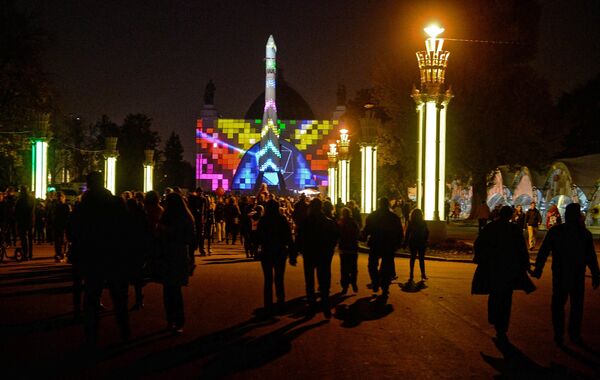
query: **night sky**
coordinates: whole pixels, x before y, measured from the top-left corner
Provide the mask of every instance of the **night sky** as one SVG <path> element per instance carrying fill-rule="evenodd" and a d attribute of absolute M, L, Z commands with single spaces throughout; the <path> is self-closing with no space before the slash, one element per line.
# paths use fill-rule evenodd
<path fill-rule="evenodd" d="M 217 87 L 215 102 L 220 114 L 226 117 L 242 118 L 251 103 L 264 88 L 264 47 L 269 34 L 273 34 L 278 48 L 278 67 L 284 69 L 286 81 L 307 100 L 318 118 L 330 118 L 335 105 L 337 83 L 345 84 L 351 98 L 357 89 L 371 86 L 374 66 L 384 63 L 413 64 L 415 84 L 419 77 L 414 52 L 423 48 L 423 26 L 435 19 L 446 28 L 445 38 L 483 39 L 487 36 L 468 36 L 469 11 L 464 9 L 443 13 L 435 1 L 338 1 L 287 1 L 148 1 L 47 0 L 30 2 L 31 6 L 39 14 L 45 29 L 54 36 L 48 47 L 46 66 L 59 93 L 64 112 L 78 114 L 93 123 L 104 113 L 119 124 L 127 113 L 145 113 L 154 119 L 153 124 L 165 140 L 172 129 L 179 133 L 184 144 L 186 159 L 191 161 L 195 150 L 193 141 L 195 122 L 202 104 L 205 85 L 211 77 Z M 543 1 L 536 67 L 549 82 L 555 97 L 589 80 L 600 72 L 600 1 L 594 0 L 562 1 Z M 445 47 L 452 52 L 452 46 L 449 41 Z"/>

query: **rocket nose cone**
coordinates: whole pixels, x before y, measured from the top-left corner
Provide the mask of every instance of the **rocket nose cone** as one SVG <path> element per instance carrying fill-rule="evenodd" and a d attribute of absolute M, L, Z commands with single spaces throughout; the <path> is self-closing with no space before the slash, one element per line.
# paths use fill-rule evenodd
<path fill-rule="evenodd" d="M 268 39 L 267 44 L 266 46 L 269 47 L 276 47 L 273 36 L 271 34 Z"/>

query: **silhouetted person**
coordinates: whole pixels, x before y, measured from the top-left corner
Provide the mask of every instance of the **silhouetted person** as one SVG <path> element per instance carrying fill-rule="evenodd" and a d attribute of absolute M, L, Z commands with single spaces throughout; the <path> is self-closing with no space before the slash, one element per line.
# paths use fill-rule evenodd
<path fill-rule="evenodd" d="M 176 193 L 172 193 L 166 196 L 165 209 L 160 221 L 159 228 L 163 248 L 162 257 L 162 276 L 164 304 L 168 328 L 175 333 L 182 333 L 185 320 L 183 298 L 181 287 L 188 284 L 192 264 L 189 257 L 189 245 L 194 243 L 194 218 L 180 195 Z"/>
<path fill-rule="evenodd" d="M 296 228 L 305 220 L 308 214 L 308 204 L 306 199 L 306 195 L 302 193 L 299 197 L 298 201 L 293 206 L 292 218 Z"/>
<path fill-rule="evenodd" d="M 81 261 L 82 251 L 82 237 L 77 224 L 81 219 L 79 212 L 80 203 L 76 203 L 67 221 L 67 225 L 66 232 L 69 243 L 69 248 L 67 251 L 67 262 L 71 264 L 72 282 L 72 298 L 74 319 L 79 319 L 81 315 L 81 296 L 83 292 L 83 277 Z"/>
<path fill-rule="evenodd" d="M 129 236 L 128 243 L 128 255 L 131 256 L 131 270 L 130 279 L 135 291 L 135 302 L 131 310 L 138 310 L 144 308 L 143 297 L 144 277 L 143 268 L 147 261 L 147 255 L 151 247 L 151 239 L 150 228 L 148 223 L 146 214 L 141 204 L 135 198 L 129 198 L 126 203 L 128 217 L 127 224 L 127 228 Z"/>
<path fill-rule="evenodd" d="M 128 281 L 131 264 L 128 250 L 127 219 L 127 213 L 122 199 L 112 195 L 110 191 L 103 187 L 103 175 L 98 172 L 92 172 L 87 177 L 87 190 L 83 195 L 73 225 L 74 234 L 80 245 L 79 255 L 82 276 L 85 284 L 84 303 L 84 324 L 86 337 L 88 345 L 95 345 L 98 339 L 100 299 L 104 285 L 108 286 L 113 302 L 115 315 L 120 331 L 120 335 L 123 340 L 129 339 L 130 333 L 127 304 L 128 288 Z"/>
<path fill-rule="evenodd" d="M 428 241 L 429 231 L 421 210 L 417 208 L 412 211 L 409 218 L 404 245 L 409 247 L 410 255 L 410 269 L 409 282 L 412 282 L 414 277 L 414 267 L 415 261 L 418 255 L 422 281 L 427 279 L 425 268 L 425 253 Z"/>
<path fill-rule="evenodd" d="M 22 249 L 22 252 L 24 260 L 32 260 L 33 242 L 34 214 L 35 201 L 29 192 L 27 186 L 21 186 L 20 193 L 15 205 L 15 215 L 16 225 Z"/>
<path fill-rule="evenodd" d="M 329 297 L 331 278 L 331 263 L 334 251 L 339 235 L 338 227 L 335 221 L 327 217 L 323 212 L 322 207 L 323 205 L 320 199 L 314 197 L 309 204 L 307 219 L 299 226 L 296 243 L 303 256 L 304 270 L 307 298 L 311 311 L 316 311 L 315 282 L 315 272 L 316 270 L 323 312 L 326 317 L 330 317 L 331 313 L 329 303 Z"/>
<path fill-rule="evenodd" d="M 359 226 L 354 219 L 350 208 L 344 207 L 341 211 L 341 217 L 338 222 L 340 233 L 339 245 L 340 263 L 340 275 L 341 273 L 340 283 L 342 287 L 342 294 L 346 294 L 350 285 L 354 292 L 358 292 L 357 280 L 358 240 L 360 234 L 360 230 Z"/>
<path fill-rule="evenodd" d="M 56 192 L 56 198 L 57 198 L 53 214 L 53 225 L 55 256 L 56 263 L 62 261 L 64 257 L 65 240 L 67 224 L 71 210 L 69 205 L 66 202 L 66 198 L 65 194 L 61 192 Z"/>
<path fill-rule="evenodd" d="M 548 231 L 536 258 L 535 269 L 532 274 L 535 278 L 540 278 L 548 255 L 552 252 L 552 300 L 551 305 L 554 334 L 554 339 L 557 344 L 562 345 L 565 325 L 564 318 L 564 309 L 567 299 L 570 299 L 570 312 L 568 328 L 568 333 L 573 343 L 581 343 L 581 328 L 583 313 L 585 278 L 586 267 L 590 268 L 592 276 L 592 285 L 595 290 L 600 284 L 600 273 L 592 235 L 585 227 L 581 219 L 580 204 L 572 203 L 566 207 L 564 224 L 555 226 Z"/>
<path fill-rule="evenodd" d="M 239 230 L 240 214 L 240 210 L 236 200 L 234 197 L 230 197 L 227 202 L 225 206 L 224 212 L 225 218 L 225 238 L 226 244 L 229 244 L 229 238 L 231 235 L 231 241 L 232 245 L 235 245 L 237 237 Z"/>
<path fill-rule="evenodd" d="M 478 226 L 478 232 L 480 233 L 487 223 L 490 218 L 490 209 L 486 201 L 484 201 L 486 200 L 482 201 L 479 207 L 477 212 Z"/>
<path fill-rule="evenodd" d="M 260 259 L 264 277 L 264 305 L 266 313 L 271 313 L 273 308 L 273 281 L 275 284 L 275 288 L 277 303 L 277 312 L 283 312 L 285 302 L 284 277 L 286 262 L 289 255 L 291 265 L 296 265 L 296 257 L 291 230 L 286 218 L 279 212 L 279 205 L 275 200 L 271 200 L 266 203 L 265 214 L 260 220 L 258 224 L 258 233 L 261 250 Z"/>
<path fill-rule="evenodd" d="M 499 219 L 486 225 L 478 236 L 474 243 L 474 261 L 478 266 L 476 270 L 472 285 L 472 294 L 489 294 L 488 301 L 488 320 L 495 328 L 497 338 L 502 342 L 506 342 L 511 310 L 513 290 L 524 290 L 529 293 L 535 289 L 526 273 L 529 267 L 529 258 L 525 241 L 520 228 L 510 221 L 513 213 L 511 206 L 505 206 L 500 209 Z"/>
<path fill-rule="evenodd" d="M 208 202 L 200 187 L 198 187 L 195 192 L 188 195 L 188 206 L 194 218 L 196 235 L 196 243 L 192 247 L 192 256 L 194 253 L 197 247 L 201 256 L 205 256 L 206 252 L 204 247 L 205 231 L 206 215 L 208 206 Z"/>
<path fill-rule="evenodd" d="M 363 235 L 368 238 L 367 243 L 370 249 L 368 261 L 368 269 L 371 282 L 371 287 L 374 292 L 378 292 L 381 287 L 382 295 L 386 297 L 389 293 L 389 286 L 395 274 L 395 268 L 394 259 L 396 250 L 401 247 L 403 240 L 403 228 L 400 218 L 390 210 L 390 204 L 388 198 L 383 197 L 378 200 L 378 208 L 367 217 L 363 231 Z"/>
<path fill-rule="evenodd" d="M 532 201 L 529 208 L 525 214 L 525 223 L 527 227 L 529 246 L 529 250 L 534 250 L 537 242 L 536 237 L 539 225 L 542 223 L 542 218 L 540 213 L 536 207 L 536 203 Z"/>

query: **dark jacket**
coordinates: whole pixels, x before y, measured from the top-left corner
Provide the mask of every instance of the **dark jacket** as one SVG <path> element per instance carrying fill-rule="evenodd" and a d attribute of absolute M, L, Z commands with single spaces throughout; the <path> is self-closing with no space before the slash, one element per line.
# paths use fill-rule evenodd
<path fill-rule="evenodd" d="M 541 275 L 544 266 L 548 256 L 552 252 L 553 259 L 552 262 L 553 286 L 559 286 L 564 289 L 568 289 L 578 283 L 583 283 L 585 279 L 586 266 L 590 268 L 593 277 L 600 277 L 600 271 L 594 246 L 592 234 L 584 227 L 575 223 L 567 223 L 555 226 L 548 231 L 538 253 L 535 265 L 536 271 Z"/>
<path fill-rule="evenodd" d="M 427 245 L 429 235 L 429 231 L 427 225 L 425 221 L 416 222 L 410 221 L 408 224 L 406 234 L 405 241 L 404 245 L 408 245 L 411 249 L 414 248 L 425 248 Z"/>
<path fill-rule="evenodd" d="M 536 289 L 526 273 L 529 268 L 529 258 L 525 241 L 521 229 L 507 220 L 497 220 L 485 226 L 474 243 L 474 262 L 478 265 L 472 283 L 472 294 L 488 294 L 492 291 L 498 291 L 510 289 L 517 290 L 524 290 L 528 293 Z"/>
<path fill-rule="evenodd" d="M 257 231 L 258 231 L 258 235 L 259 243 L 261 247 L 261 259 L 274 258 L 286 258 L 290 252 L 291 252 L 294 257 L 294 244 L 289 224 L 284 216 L 280 214 L 270 215 L 268 214 L 259 219 Z"/>
<path fill-rule="evenodd" d="M 399 217 L 388 209 L 377 209 L 366 218 L 363 234 L 368 237 L 368 245 L 371 249 L 373 253 L 384 254 L 392 253 L 402 246 L 403 238 L 403 229 L 401 221 Z"/>
<path fill-rule="evenodd" d="M 530 208 L 525 214 L 525 224 L 528 226 L 538 227 L 541 222 L 542 222 L 542 218 L 540 213 L 538 209 L 532 209 Z"/>
<path fill-rule="evenodd" d="M 28 228 L 33 227 L 34 223 L 34 198 L 27 194 L 22 193 L 17 200 L 15 206 L 15 218 L 17 225 L 23 228 Z"/>
<path fill-rule="evenodd" d="M 80 249 L 80 260 L 82 272 L 85 277 L 101 278 L 107 280 L 122 280 L 127 278 L 131 264 L 131 257 L 127 251 L 129 245 L 126 222 L 127 214 L 124 203 L 120 197 L 115 197 L 107 189 L 96 189 L 85 191 L 72 224 L 73 235 Z"/>
<path fill-rule="evenodd" d="M 360 228 L 356 222 L 353 218 L 343 218 L 339 220 L 338 224 L 340 232 L 339 247 L 340 251 L 358 251 L 358 240 L 360 232 Z"/>
<path fill-rule="evenodd" d="M 164 213 L 159 226 L 159 234 L 162 247 L 162 252 L 160 261 L 161 269 L 161 280 L 164 285 L 177 286 L 187 285 L 191 269 L 188 246 L 193 243 L 195 237 L 194 220 L 185 217 L 171 218 L 169 219 L 165 218 L 166 212 Z"/>
<path fill-rule="evenodd" d="M 317 258 L 327 256 L 332 256 L 339 237 L 339 230 L 336 222 L 326 216 L 321 212 L 310 213 L 299 227 L 296 241 L 298 249 L 300 250 L 305 258 Z"/>

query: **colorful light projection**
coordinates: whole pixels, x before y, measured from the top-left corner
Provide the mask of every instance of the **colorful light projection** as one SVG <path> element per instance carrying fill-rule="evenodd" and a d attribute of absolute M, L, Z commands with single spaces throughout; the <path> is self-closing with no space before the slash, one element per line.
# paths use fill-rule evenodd
<path fill-rule="evenodd" d="M 219 187 L 229 190 L 249 190 L 247 183 L 253 183 L 256 177 L 251 178 L 251 171 L 241 163 L 244 154 L 255 155 L 259 153 L 260 147 L 254 151 L 249 149 L 260 141 L 263 127 L 262 120 L 224 119 L 201 120 L 197 121 L 196 138 L 197 149 L 196 164 L 196 177 L 198 184 L 203 187 L 214 190 Z M 338 120 L 278 120 L 274 124 L 281 139 L 281 158 L 284 176 L 290 176 L 291 163 L 296 170 L 301 167 L 307 170 L 293 175 L 297 177 L 297 183 L 313 183 L 306 186 L 327 186 L 328 164 L 327 152 L 330 144 L 335 138 L 332 133 L 338 125 Z M 305 167 L 293 159 L 285 159 L 290 156 L 286 151 L 284 140 L 292 144 L 295 151 L 300 152 L 305 163 Z M 244 177 L 244 181 L 234 181 L 234 177 L 239 178 Z M 266 148 L 271 152 L 271 147 Z M 305 178 L 310 173 L 310 178 Z M 285 169 L 287 163 L 289 168 Z"/>
<path fill-rule="evenodd" d="M 35 198 L 44 199 L 46 198 L 47 188 L 47 180 L 48 176 L 47 169 L 48 161 L 47 163 L 48 143 L 43 139 L 34 139 L 32 142 L 32 188 L 35 194 Z"/>
<path fill-rule="evenodd" d="M 436 37 L 445 30 L 436 26 L 431 26 L 425 29 L 430 37 L 426 41 L 426 51 L 416 52 L 421 78 L 421 90 L 413 90 L 412 96 L 417 106 L 419 124 L 418 129 L 418 145 L 417 149 L 419 158 L 417 165 L 417 206 L 422 209 L 426 220 L 444 220 L 445 184 L 446 128 L 446 112 L 447 106 L 453 96 L 450 90 L 443 91 L 447 63 L 449 52 L 442 50 L 444 40 Z"/>

